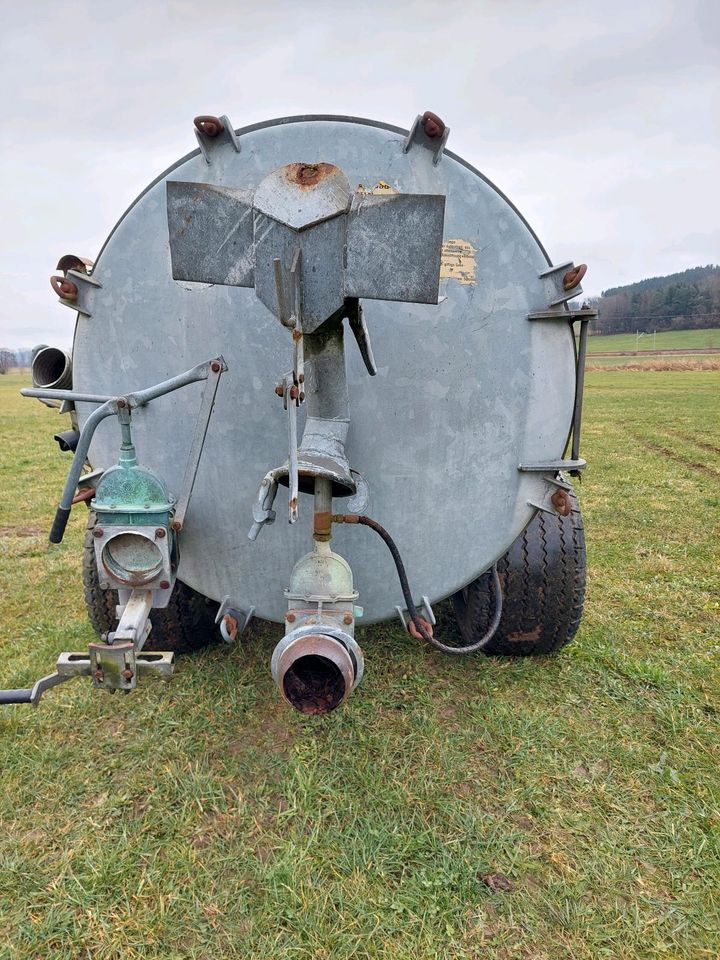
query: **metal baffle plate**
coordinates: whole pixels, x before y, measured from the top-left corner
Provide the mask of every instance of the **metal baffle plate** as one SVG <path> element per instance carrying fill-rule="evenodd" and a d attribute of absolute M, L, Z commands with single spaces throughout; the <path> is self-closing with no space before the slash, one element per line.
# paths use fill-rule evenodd
<path fill-rule="evenodd" d="M 312 517 L 310 498 L 296 525 L 276 521 L 253 543 L 246 538 L 261 477 L 288 457 L 285 414 L 274 390 L 292 361 L 288 333 L 250 287 L 218 285 L 214 276 L 235 261 L 223 248 L 204 251 L 208 283 L 173 279 L 168 237 L 167 184 L 176 181 L 235 191 L 239 211 L 229 212 L 227 248 L 249 224 L 241 218 L 245 192 L 254 193 L 263 179 L 287 163 L 335 164 L 349 180 L 353 208 L 388 206 L 395 194 L 446 198 L 438 304 L 369 299 L 361 301 L 379 373 L 369 379 L 359 351 L 346 344 L 351 420 L 346 448 L 351 466 L 368 481 L 368 512 L 391 531 L 404 557 L 413 590 L 434 603 L 474 579 L 505 551 L 531 517 L 547 486 L 543 475 L 518 470 L 518 464 L 561 460 L 572 419 L 575 379 L 573 338 L 569 325 L 530 323 L 527 315 L 548 309 L 546 285 L 539 275 L 550 267 L 545 251 L 521 215 L 489 181 L 449 150 L 435 166 L 432 150 L 403 150 L 407 130 L 347 117 L 295 117 L 256 125 L 236 131 L 242 150 L 217 150 L 209 166 L 196 150 L 154 181 L 122 217 L 99 255 L 92 275 L 103 284 L 93 294 L 92 320 L 78 318 L 74 348 L 74 386 L 81 391 L 116 395 L 156 383 L 212 356 L 223 354 L 229 364 L 219 389 L 182 537 L 179 579 L 216 601 L 230 594 L 243 608 L 256 607 L 256 616 L 281 622 L 285 614 L 283 593 L 292 564 L 308 550 Z M 141 461 L 159 473 L 176 493 L 182 479 L 203 386 L 197 384 L 133 412 L 133 433 Z M 392 561 L 381 540 L 362 528 L 338 526 L 332 548 L 350 561 L 368 623 L 393 617 L 401 597 Z M 107 468 L 116 461 L 117 434 L 110 424 L 98 430 L 89 454 L 93 468 Z M 383 288 L 394 267 L 392 237 L 373 244 Z M 358 267 L 356 291 L 371 281 Z M 80 426 L 93 408 L 78 403 Z M 433 209 L 424 221 L 431 230 Z"/>

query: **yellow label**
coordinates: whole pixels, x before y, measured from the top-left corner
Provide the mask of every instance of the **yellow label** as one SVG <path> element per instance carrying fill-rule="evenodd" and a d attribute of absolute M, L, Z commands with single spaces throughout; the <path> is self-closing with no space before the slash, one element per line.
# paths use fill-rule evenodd
<path fill-rule="evenodd" d="M 441 256 L 440 279 L 454 279 L 463 284 L 471 284 L 476 282 L 476 271 L 475 248 L 469 241 L 461 239 L 449 239 L 443 243 Z"/>

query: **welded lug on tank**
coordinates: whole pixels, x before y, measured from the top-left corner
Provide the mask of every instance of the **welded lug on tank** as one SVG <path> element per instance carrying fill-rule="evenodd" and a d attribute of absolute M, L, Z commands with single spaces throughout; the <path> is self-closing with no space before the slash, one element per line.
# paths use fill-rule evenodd
<path fill-rule="evenodd" d="M 253 617 L 255 608 L 251 606 L 246 610 L 227 594 L 222 600 L 214 622 L 219 625 L 221 635 L 224 641 L 229 644 L 234 643 L 237 639 L 246 629 Z"/>
<path fill-rule="evenodd" d="M 227 116 L 218 117 L 210 115 L 200 115 L 195 117 L 193 121 L 196 137 L 203 156 L 207 164 L 211 164 L 214 150 L 225 144 L 230 144 L 235 151 L 239 153 L 241 149 L 240 143 L 236 135 L 232 124 Z"/>
<path fill-rule="evenodd" d="M 87 317 L 91 316 L 90 308 L 91 294 L 88 296 L 88 290 L 93 291 L 99 288 L 103 285 L 91 276 L 94 261 L 71 254 L 67 254 L 60 257 L 56 269 L 63 271 L 63 277 L 55 276 L 50 276 L 50 283 L 53 290 L 58 296 L 63 304 L 71 307 Z"/>
<path fill-rule="evenodd" d="M 581 264 L 576 267 L 572 261 L 549 268 L 538 275 L 544 281 L 549 308 L 558 306 L 581 295 L 583 291 L 580 282 L 587 269 L 586 264 Z"/>
<path fill-rule="evenodd" d="M 449 136 L 450 130 L 438 116 L 430 111 L 427 111 L 421 115 L 417 115 L 403 145 L 403 152 L 407 153 L 415 143 L 429 149 L 433 152 L 433 164 L 437 165 L 441 159 Z"/>
<path fill-rule="evenodd" d="M 424 616 L 420 618 L 424 626 L 432 635 L 433 629 L 437 622 L 431 603 L 428 596 L 423 595 L 421 599 L 421 603 L 415 606 L 422 609 Z M 405 630 L 415 639 L 422 639 L 415 626 L 406 609 L 396 604 L 396 610 Z"/>
<path fill-rule="evenodd" d="M 528 505 L 550 514 L 557 514 L 561 516 L 568 516 L 572 509 L 569 494 L 573 489 L 571 484 L 560 474 L 553 476 L 549 475 L 544 477 L 546 485 L 541 497 L 527 501 Z"/>

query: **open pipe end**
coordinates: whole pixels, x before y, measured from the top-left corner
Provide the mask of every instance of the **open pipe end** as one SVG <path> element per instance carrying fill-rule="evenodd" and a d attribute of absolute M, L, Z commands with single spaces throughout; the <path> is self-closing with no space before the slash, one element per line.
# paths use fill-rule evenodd
<path fill-rule="evenodd" d="M 50 389 L 70 389 L 72 385 L 72 360 L 66 352 L 58 348 L 47 346 L 39 350 L 33 358 L 31 370 L 34 387 Z"/>
<path fill-rule="evenodd" d="M 338 639 L 322 634 L 312 634 L 291 640 L 288 645 L 286 637 L 278 647 L 285 647 L 273 659 L 272 670 L 275 681 L 284 699 L 299 712 L 309 715 L 327 715 L 347 700 L 354 686 L 356 674 L 356 666 L 347 649 Z"/>

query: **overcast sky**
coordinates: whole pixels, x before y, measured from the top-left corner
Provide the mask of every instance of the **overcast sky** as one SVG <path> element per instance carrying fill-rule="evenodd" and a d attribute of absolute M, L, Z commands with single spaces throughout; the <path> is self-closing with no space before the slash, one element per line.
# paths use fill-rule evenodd
<path fill-rule="evenodd" d="M 235 126 L 299 113 L 336 113 L 370 117 L 407 128 L 418 111 L 435 110 L 451 128 L 449 147 L 481 170 L 509 196 L 534 227 L 554 261 L 587 261 L 586 293 L 720 260 L 720 8 L 719 0 L 536 2 L 482 0 L 414 2 L 206 2 L 6 2 L 0 28 L 1 152 L 0 270 L 4 294 L 0 311 L 0 346 L 70 345 L 74 314 L 58 305 L 47 281 L 60 255 L 70 251 L 93 259 L 114 223 L 141 189 L 166 167 L 195 146 L 191 117 L 199 113 L 228 114 Z"/>

